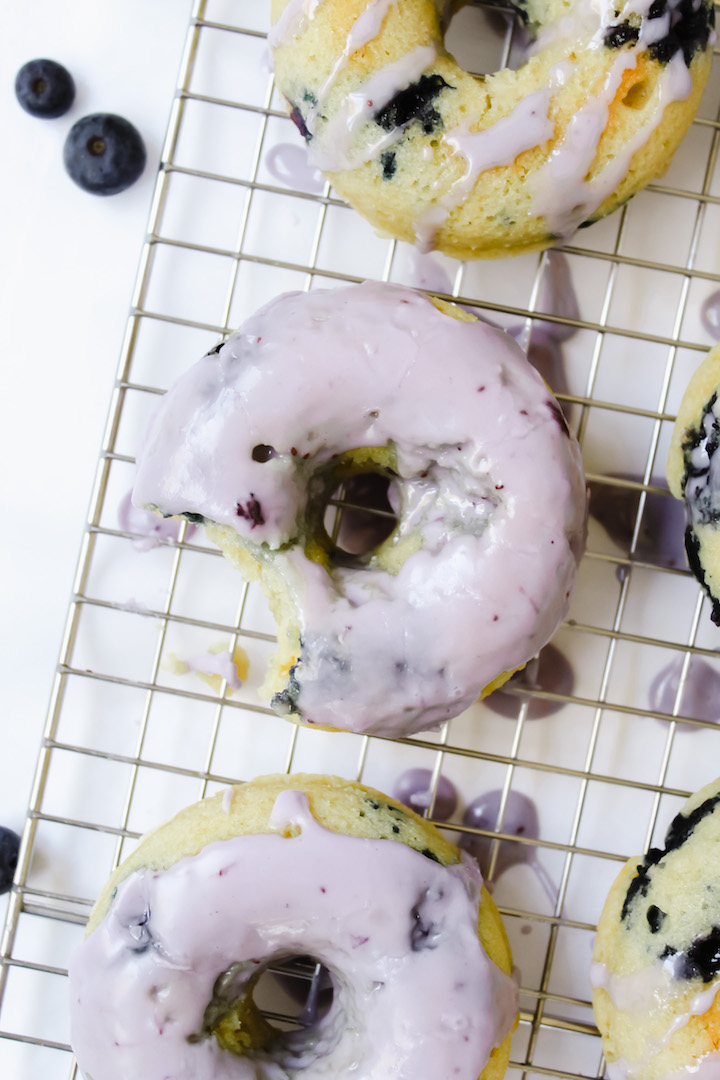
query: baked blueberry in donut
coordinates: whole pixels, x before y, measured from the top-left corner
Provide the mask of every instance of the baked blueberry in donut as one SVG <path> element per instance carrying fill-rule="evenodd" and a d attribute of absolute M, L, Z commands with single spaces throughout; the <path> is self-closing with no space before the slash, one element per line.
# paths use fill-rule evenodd
<path fill-rule="evenodd" d="M 365 282 L 362 286 L 281 296 L 252 317 L 218 352 L 199 361 L 161 400 L 139 460 L 133 500 L 163 513 L 201 515 L 210 536 L 247 578 L 260 580 L 278 624 L 279 647 L 263 691 L 278 713 L 315 726 L 394 735 L 420 730 L 456 715 L 540 651 L 566 613 L 584 541 L 586 495 L 579 450 L 556 402 L 512 338 L 458 309 L 405 288 Z M 334 528 L 327 518 L 343 489 L 346 506 Z"/>
<path fill-rule="evenodd" d="M 309 163 L 323 171 L 339 194 L 384 233 L 462 258 L 498 256 L 543 248 L 611 212 L 666 169 L 697 109 L 710 67 L 715 5 L 709 0 L 575 0 L 537 0 L 513 4 L 533 41 L 520 68 L 475 76 L 463 70 L 443 45 L 449 19 L 462 3 L 442 4 L 434 0 L 273 0 L 270 39 L 277 85 L 309 147 Z"/>

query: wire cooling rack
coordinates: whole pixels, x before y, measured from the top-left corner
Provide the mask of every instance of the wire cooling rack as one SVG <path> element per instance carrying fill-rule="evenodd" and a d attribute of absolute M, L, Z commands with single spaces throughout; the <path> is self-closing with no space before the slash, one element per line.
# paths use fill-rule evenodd
<path fill-rule="evenodd" d="M 659 552 L 660 526 L 670 505 L 663 478 L 669 433 L 682 390 L 710 340 L 699 313 L 720 283 L 720 66 L 717 61 L 699 115 L 665 177 L 607 220 L 578 234 L 563 250 L 578 301 L 577 313 L 543 311 L 548 255 L 464 265 L 439 255 L 420 259 L 408 246 L 380 238 L 303 165 L 301 145 L 274 89 L 265 42 L 270 3 L 256 0 L 198 0 L 194 5 L 96 478 L 1 949 L 0 1072 L 20 1080 L 77 1076 L 68 1041 L 66 966 L 95 896 L 111 869 L 133 846 L 140 833 L 187 804 L 230 783 L 270 771 L 331 771 L 390 791 L 401 770 L 422 766 L 453 781 L 464 805 L 489 789 L 501 791 L 494 837 L 533 858 L 503 860 L 496 842 L 488 876 L 510 936 L 521 983 L 521 1021 L 513 1043 L 510 1076 L 601 1077 L 604 1065 L 589 1002 L 589 966 L 595 922 L 621 861 L 659 839 L 685 796 L 719 772 L 720 732 L 706 708 L 685 705 L 694 663 L 720 675 L 707 601 L 683 565 Z M 205 541 L 201 530 L 153 546 L 118 522 L 118 508 L 132 484 L 134 456 L 153 404 L 175 376 L 266 300 L 281 291 L 333 286 L 370 277 L 429 287 L 506 326 L 523 323 L 526 339 L 539 320 L 573 331 L 562 344 L 564 376 L 555 386 L 581 443 L 594 498 L 623 506 L 624 533 L 593 519 L 573 608 L 554 641 L 575 669 L 573 692 L 516 693 L 511 719 L 480 704 L 436 731 L 399 741 L 299 729 L 262 707 L 257 691 L 275 631 L 264 602 Z M 232 695 L 221 678 L 209 686 L 182 663 L 215 648 L 232 653 L 239 644 L 249 660 L 248 678 Z M 485 16 L 481 57 L 487 71 L 505 65 L 512 49 L 512 20 L 496 12 Z M 517 791 L 530 797 L 539 809 L 539 838 L 504 832 L 504 809 Z M 650 705 L 649 686 L 675 661 L 677 690 L 659 711 Z M 461 805 L 445 828 L 455 840 L 464 834 Z M 543 719 L 532 719 L 535 699 L 561 706 Z M 469 24 L 453 24 L 462 60 Z M 458 18 L 474 20 L 478 11 L 465 9 Z"/>

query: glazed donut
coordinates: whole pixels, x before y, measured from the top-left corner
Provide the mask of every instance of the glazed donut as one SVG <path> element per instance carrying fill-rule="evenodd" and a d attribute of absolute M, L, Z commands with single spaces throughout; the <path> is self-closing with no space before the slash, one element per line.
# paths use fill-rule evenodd
<path fill-rule="evenodd" d="M 692 378 L 683 397 L 671 438 L 667 473 L 670 490 L 676 497 L 685 501 L 687 520 L 685 543 L 689 566 L 712 600 L 711 619 L 720 626 L 720 471 L 720 456 L 716 456 L 720 438 L 720 346 L 716 346 L 709 353 Z"/>
<path fill-rule="evenodd" d="M 501 1080 L 507 1065 L 511 1031 L 517 1018 L 517 989 L 510 975 L 512 961 L 502 923 L 475 864 L 414 813 L 372 789 L 332 777 L 267 776 L 194 805 L 143 839 L 134 854 L 113 874 L 93 910 L 85 938 L 70 963 L 71 1039 L 81 1069 L 94 1080 L 251 1080 L 350 1076 L 363 1080 L 435 1080 L 443 1075 L 461 1080 Z M 253 988 L 267 966 L 293 956 L 309 956 L 327 967 L 334 990 L 328 1014 L 290 1034 L 267 1023 L 252 999 Z"/>
<path fill-rule="evenodd" d="M 720 998 L 715 997 L 720 986 L 720 860 L 720 780 L 716 780 L 692 796 L 670 825 L 663 849 L 651 848 L 642 859 L 630 858 L 612 887 L 599 921 L 592 966 L 593 1004 L 611 1080 L 668 1080 L 681 1077 L 710 1078 L 720 1076 Z"/>
<path fill-rule="evenodd" d="M 514 6 L 536 41 L 529 58 L 520 68 L 477 77 L 464 72 L 442 45 L 446 15 L 463 4 L 436 0 L 272 0 L 273 26 L 269 35 L 277 84 L 307 145 L 310 163 L 323 171 L 339 194 L 383 233 L 461 258 L 500 256 L 544 248 L 607 214 L 664 171 L 697 109 L 710 68 L 715 6 L 708 0 L 516 0 Z"/>
<path fill-rule="evenodd" d="M 578 447 L 555 400 L 512 338 L 461 310 L 402 287 L 367 283 L 338 290 L 287 294 L 272 301 L 183 376 L 161 400 L 139 458 L 133 498 L 137 505 L 211 524 L 209 534 L 248 577 L 259 577 L 278 621 L 280 646 L 267 686 L 274 710 L 308 724 L 394 736 L 422 729 L 460 713 L 501 676 L 535 656 L 566 613 L 584 539 L 585 487 Z M 343 480 L 358 474 L 384 474 L 398 522 L 389 537 L 371 552 L 355 557 L 335 549 L 322 524 L 328 498 Z"/>

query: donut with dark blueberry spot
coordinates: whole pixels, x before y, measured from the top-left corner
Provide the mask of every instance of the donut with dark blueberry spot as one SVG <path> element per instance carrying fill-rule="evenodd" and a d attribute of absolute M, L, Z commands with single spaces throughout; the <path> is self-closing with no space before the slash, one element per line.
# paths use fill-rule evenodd
<path fill-rule="evenodd" d="M 667 475 L 671 492 L 685 503 L 686 515 L 685 548 L 689 567 L 706 592 L 711 602 L 710 614 L 713 622 L 720 626 L 720 455 L 717 451 L 720 444 L 720 346 L 716 346 L 709 353 L 692 378 L 684 394 L 673 430 L 668 457 Z"/>
<path fill-rule="evenodd" d="M 666 169 L 696 113 L 712 62 L 713 0 L 641 0 L 622 5 L 609 0 L 517 0 L 509 5 L 521 17 L 530 41 L 526 60 L 515 68 L 481 75 L 463 70 L 444 42 L 456 6 L 434 0 L 359 0 L 358 4 L 272 0 L 270 38 L 276 85 L 308 147 L 309 164 L 323 172 L 337 192 L 383 234 L 463 259 L 510 255 L 547 248 L 621 206 Z M 575 132 L 581 124 L 585 133 L 581 152 Z"/>
<path fill-rule="evenodd" d="M 475 865 L 429 823 L 373 789 L 335 777 L 297 774 L 261 777 L 233 787 L 182 811 L 173 819 L 146 835 L 105 886 L 90 916 L 85 938 L 70 958 L 71 1041 L 81 1071 L 97 1080 L 160 1080 L 181 1075 L 206 1080 L 222 1075 L 345 1076 L 349 1071 L 370 1080 L 385 1080 L 390 1058 L 397 1077 L 431 1080 L 447 1075 L 460 1080 L 502 1080 L 508 1064 L 511 1033 L 517 1023 L 517 985 L 511 977 L 512 959 L 502 921 Z M 297 1029 L 279 1030 L 252 995 L 263 973 L 289 960 L 325 969 L 308 998 Z M 326 987 L 322 1009 L 314 1008 L 314 993 Z"/>
<path fill-rule="evenodd" d="M 592 966 L 593 1004 L 609 1070 L 624 1068 L 631 1075 L 653 1080 L 697 1072 L 707 1056 L 715 1053 L 720 1033 L 720 1000 L 716 1001 L 716 991 L 720 985 L 720 863 L 716 854 L 720 846 L 720 778 L 694 794 L 669 825 L 662 848 L 651 848 L 641 860 L 630 859 L 612 886 L 599 921 Z"/>

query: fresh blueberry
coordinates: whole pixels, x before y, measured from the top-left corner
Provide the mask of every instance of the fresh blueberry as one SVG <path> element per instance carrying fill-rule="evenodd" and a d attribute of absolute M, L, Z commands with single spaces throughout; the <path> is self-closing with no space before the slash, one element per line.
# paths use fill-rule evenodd
<path fill-rule="evenodd" d="M 99 195 L 110 195 L 118 193 L 131 186 L 143 172 L 146 161 L 146 151 L 142 138 L 136 128 L 122 117 L 113 114 L 97 113 L 82 118 L 74 124 L 69 133 L 64 146 L 64 165 L 71 179 L 84 190 Z"/>
<path fill-rule="evenodd" d="M 0 826 L 0 894 L 7 893 L 10 889 L 17 864 L 20 839 L 16 833 L 7 827 Z"/>
<path fill-rule="evenodd" d="M 71 108 L 75 95 L 75 87 L 73 79 L 65 67 L 55 61 L 47 59 L 35 59 L 24 64 L 17 73 L 15 81 L 15 91 L 17 99 L 22 108 L 31 115 L 40 118 L 56 118 L 62 116 Z"/>

